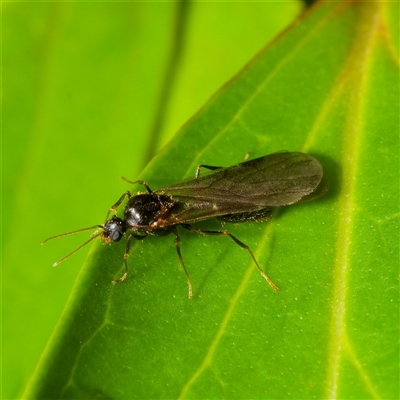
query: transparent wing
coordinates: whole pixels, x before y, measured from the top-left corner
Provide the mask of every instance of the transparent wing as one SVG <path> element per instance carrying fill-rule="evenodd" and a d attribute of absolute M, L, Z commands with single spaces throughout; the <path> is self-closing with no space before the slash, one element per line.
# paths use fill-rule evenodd
<path fill-rule="evenodd" d="M 171 223 L 192 222 L 228 214 L 252 212 L 266 208 L 293 204 L 302 200 L 308 201 L 325 193 L 327 188 L 326 181 L 323 177 L 322 165 L 314 157 L 298 152 L 282 152 L 247 161 L 228 168 L 222 168 L 196 179 L 181 182 L 161 189 L 155 192 L 171 195 L 177 203 L 171 212 Z M 317 193 L 314 197 L 313 192 Z"/>

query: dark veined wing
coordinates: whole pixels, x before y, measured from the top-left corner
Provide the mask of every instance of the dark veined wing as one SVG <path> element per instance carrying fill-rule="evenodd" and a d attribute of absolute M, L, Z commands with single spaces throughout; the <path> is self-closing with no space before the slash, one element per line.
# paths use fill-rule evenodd
<path fill-rule="evenodd" d="M 323 178 L 323 172 L 321 164 L 314 157 L 298 152 L 282 152 L 247 161 L 227 168 L 222 168 L 196 179 L 185 181 L 160 189 L 155 192 L 169 194 L 177 203 L 172 212 L 171 218 L 177 223 L 181 222 L 192 222 L 228 214 L 251 212 L 266 208 L 293 204 L 302 200 L 307 201 L 317 197 L 311 194 L 318 188 L 318 196 L 323 194 L 326 190 L 326 182 Z"/>

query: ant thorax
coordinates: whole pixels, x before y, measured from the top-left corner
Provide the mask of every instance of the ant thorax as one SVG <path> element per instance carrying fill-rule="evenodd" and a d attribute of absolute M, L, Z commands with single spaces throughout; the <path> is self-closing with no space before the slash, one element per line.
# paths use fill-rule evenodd
<path fill-rule="evenodd" d="M 135 231 L 139 231 L 148 232 L 162 228 L 164 228 L 156 222 L 166 218 L 175 203 L 170 196 L 152 193 L 150 194 L 139 194 L 130 198 L 124 210 L 125 224 L 127 229 L 131 229 Z"/>

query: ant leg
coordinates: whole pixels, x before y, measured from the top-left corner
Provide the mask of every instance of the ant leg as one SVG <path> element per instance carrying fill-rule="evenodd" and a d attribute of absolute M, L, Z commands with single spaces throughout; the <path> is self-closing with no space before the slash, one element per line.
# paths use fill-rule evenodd
<path fill-rule="evenodd" d="M 223 235 L 228 236 L 237 244 L 244 249 L 248 251 L 257 267 L 260 273 L 263 277 L 274 290 L 276 291 L 280 290 L 278 288 L 272 281 L 264 272 L 260 267 L 253 253 L 249 247 L 227 231 L 226 230 L 222 231 L 214 231 L 208 230 L 198 229 L 188 224 L 181 224 L 181 226 L 188 230 L 192 232 L 196 232 L 201 234 L 218 235 Z"/>
<path fill-rule="evenodd" d="M 198 179 L 200 175 L 200 172 L 201 168 L 205 168 L 211 170 L 215 170 L 220 169 L 225 167 L 216 166 L 204 165 L 199 165 L 196 170 L 195 178 Z M 247 161 L 251 153 L 249 152 L 247 152 L 245 156 L 244 161 Z"/>
<path fill-rule="evenodd" d="M 111 281 L 114 285 L 123 281 L 124 281 L 127 276 L 128 272 L 127 258 L 128 259 L 129 258 L 130 244 L 132 237 L 133 237 L 138 240 L 140 240 L 144 239 L 147 235 L 147 234 L 143 236 L 136 235 L 133 233 L 132 233 L 128 236 L 124 258 L 125 268 L 125 272 L 119 279 Z"/>
<path fill-rule="evenodd" d="M 137 184 L 137 183 L 142 185 L 145 186 L 145 187 L 148 192 L 148 193 L 152 194 L 153 192 L 149 187 L 147 183 L 147 182 L 140 180 L 135 181 L 131 181 L 125 178 L 126 177 L 121 177 L 121 179 L 126 181 L 127 182 L 131 184 Z"/>
<path fill-rule="evenodd" d="M 198 179 L 200 175 L 200 172 L 201 168 L 205 168 L 211 170 L 215 170 L 223 168 L 224 167 L 217 166 L 203 165 L 199 165 L 196 170 L 195 178 Z"/>
<path fill-rule="evenodd" d="M 121 203 L 127 195 L 129 200 L 131 198 L 131 194 L 130 191 L 127 191 L 123 193 L 123 194 L 119 199 L 109 210 L 106 217 L 104 224 L 107 222 L 109 215 L 112 211 L 116 210 Z"/>
<path fill-rule="evenodd" d="M 173 231 L 175 238 L 174 242 L 176 246 L 177 253 L 182 265 L 186 275 L 188 284 L 188 298 L 191 299 L 192 297 L 192 286 L 189 275 L 183 261 L 182 255 L 181 255 L 179 243 L 180 243 L 180 238 L 178 232 L 176 228 L 174 228 Z"/>

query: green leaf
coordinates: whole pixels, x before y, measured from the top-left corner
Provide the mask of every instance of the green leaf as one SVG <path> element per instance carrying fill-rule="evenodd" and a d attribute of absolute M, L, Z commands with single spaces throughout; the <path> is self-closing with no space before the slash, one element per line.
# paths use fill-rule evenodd
<path fill-rule="evenodd" d="M 69 302 L 24 396 L 38 398 L 309 398 L 398 398 L 398 242 L 399 197 L 398 126 L 399 83 L 398 4 L 375 2 L 336 2 L 318 4 L 268 47 L 197 114 L 139 176 L 156 188 L 193 175 L 198 163 L 228 165 L 241 161 L 248 150 L 253 157 L 284 149 L 303 151 L 314 155 L 323 163 L 331 191 L 321 200 L 281 209 L 269 223 L 224 226 L 252 248 L 260 264 L 282 290 L 275 294 L 260 276 L 248 254 L 225 237 L 204 237 L 182 232 L 182 252 L 194 286 L 193 300 L 187 300 L 187 285 L 174 248 L 173 237 L 154 237 L 133 244 L 130 259 L 130 274 L 123 284 L 112 286 L 109 282 L 123 272 L 124 242 L 105 247 L 96 242 L 80 274 Z M 219 224 L 211 222 L 201 225 L 216 228 Z"/>
<path fill-rule="evenodd" d="M 208 100 L 210 96 L 298 14 L 301 6 L 298 2 L 222 3 L 195 3 L 153 2 L 7 2 L 2 6 L 3 148 L 3 186 L 2 241 L 3 259 L 2 326 L 3 398 L 21 398 L 21 393 L 33 372 L 66 303 L 79 270 L 89 249 L 80 252 L 55 269 L 52 263 L 84 241 L 84 233 L 41 246 L 40 242 L 51 235 L 103 222 L 107 209 L 128 186 L 118 178 L 122 175 L 134 180 L 145 165 L 149 149 L 155 152 Z M 184 40 L 175 39 L 180 28 Z M 157 144 L 152 140 L 157 134 L 161 139 Z"/>
<path fill-rule="evenodd" d="M 398 398 L 398 203 L 398 44 L 393 34 L 398 28 L 398 19 L 391 14 L 399 7 L 389 3 L 336 2 L 318 4 L 271 44 L 199 112 L 148 166 L 141 175 L 154 189 L 193 174 L 198 163 L 228 165 L 241 161 L 248 150 L 254 157 L 282 149 L 299 150 L 315 155 L 323 163 L 331 189 L 328 195 L 317 201 L 279 210 L 272 222 L 229 226 L 229 231 L 251 247 L 260 263 L 281 290 L 275 294 L 260 276 L 248 254 L 225 237 L 201 237 L 185 232 L 181 232 L 182 250 L 194 287 L 193 300 L 187 300 L 187 284 L 174 249 L 173 237 L 153 237 L 132 245 L 129 278 L 122 284 L 112 287 L 109 282 L 123 273 L 124 242 L 109 247 L 96 243 L 89 254 L 62 318 L 26 392 L 25 397 L 46 398 Z M 201 225 L 214 228 L 218 225 L 211 222 Z"/>

